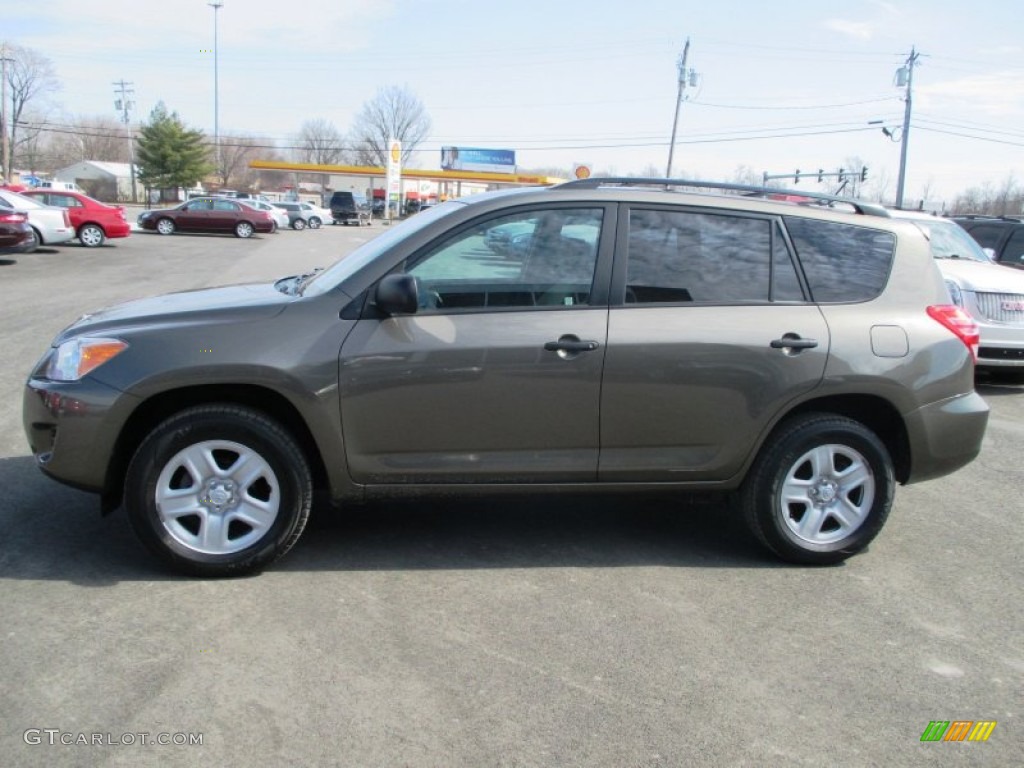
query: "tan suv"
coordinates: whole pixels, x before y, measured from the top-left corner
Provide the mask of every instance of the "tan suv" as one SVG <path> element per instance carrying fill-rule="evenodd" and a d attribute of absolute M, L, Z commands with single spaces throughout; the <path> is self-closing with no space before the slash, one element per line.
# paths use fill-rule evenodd
<path fill-rule="evenodd" d="M 946 475 L 974 459 L 980 448 L 989 409 L 972 387 L 978 328 L 952 301 L 920 229 L 871 204 L 816 196 L 812 206 L 763 198 L 778 191 L 696 182 L 590 178 L 557 186 L 483 194 L 439 205 L 376 237 L 325 271 L 264 285 L 217 288 L 137 301 L 84 316 L 60 334 L 29 378 L 25 395 L 25 429 L 40 468 L 59 480 L 101 493 L 105 510 L 122 505 L 141 540 L 168 564 L 188 573 L 215 575 L 258 570 L 291 548 L 305 526 L 316 487 L 336 503 L 405 494 L 717 491 L 736 500 L 753 533 L 778 556 L 798 563 L 835 563 L 864 548 L 884 526 L 896 485 Z"/>

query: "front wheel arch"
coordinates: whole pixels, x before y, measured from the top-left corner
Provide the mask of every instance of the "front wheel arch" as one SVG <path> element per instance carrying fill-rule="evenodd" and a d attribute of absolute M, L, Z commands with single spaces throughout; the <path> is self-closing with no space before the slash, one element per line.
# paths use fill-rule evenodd
<path fill-rule="evenodd" d="M 341 489 L 333 487 L 325 466 L 321 447 L 298 408 L 278 391 L 264 387 L 244 384 L 213 384 L 184 387 L 152 395 L 135 408 L 122 427 L 108 463 L 102 495 L 102 511 L 108 515 L 123 503 L 124 479 L 130 460 L 146 436 L 160 423 L 186 408 L 214 404 L 243 406 L 259 411 L 284 426 L 297 440 L 311 469 L 315 488 L 329 490 L 332 497 L 341 495 Z M 338 450 L 325 444 L 323 451 Z"/>

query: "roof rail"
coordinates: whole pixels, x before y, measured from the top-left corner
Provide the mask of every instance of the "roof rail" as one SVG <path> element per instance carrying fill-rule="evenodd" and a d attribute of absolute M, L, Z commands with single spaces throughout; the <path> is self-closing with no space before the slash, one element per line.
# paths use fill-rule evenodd
<path fill-rule="evenodd" d="M 786 195 L 808 198 L 809 200 L 850 205 L 858 214 L 882 217 L 891 217 L 887 209 L 882 205 L 842 196 L 780 188 L 771 188 L 740 184 L 682 179 L 627 177 L 591 177 L 585 179 L 573 180 L 556 185 L 550 188 L 562 188 L 569 187 L 593 189 L 606 185 L 641 186 L 688 187 L 738 192 L 759 196 Z"/>

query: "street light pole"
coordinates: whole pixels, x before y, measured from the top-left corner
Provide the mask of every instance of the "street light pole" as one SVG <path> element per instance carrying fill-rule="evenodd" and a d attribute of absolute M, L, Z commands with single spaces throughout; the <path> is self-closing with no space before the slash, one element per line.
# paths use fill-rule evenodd
<path fill-rule="evenodd" d="M 897 73 L 898 79 L 905 68 L 906 75 L 905 111 L 903 127 L 901 135 L 901 143 L 900 162 L 896 198 L 896 208 L 903 208 L 908 145 L 912 106 L 912 90 L 913 72 L 915 64 L 920 55 L 913 48 L 906 62 L 905 67 Z"/>
<path fill-rule="evenodd" d="M 214 0 L 206 4 L 214 9 L 214 121 L 215 143 L 215 159 L 218 177 L 223 178 L 221 171 L 222 167 L 219 128 L 219 81 L 218 58 L 218 12 L 223 5 L 223 0 Z"/>
<path fill-rule="evenodd" d="M 2 70 L 0 92 L 0 132 L 2 132 L 2 158 L 3 172 L 0 176 L 0 180 L 11 182 L 10 160 L 10 140 L 8 132 L 7 89 L 7 63 L 14 60 L 6 56 L 7 51 L 6 42 L 0 46 L 0 66 Z"/>

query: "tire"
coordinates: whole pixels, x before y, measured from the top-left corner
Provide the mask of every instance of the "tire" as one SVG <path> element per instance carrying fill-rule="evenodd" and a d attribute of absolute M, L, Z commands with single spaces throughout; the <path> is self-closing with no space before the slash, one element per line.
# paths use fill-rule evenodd
<path fill-rule="evenodd" d="M 35 227 L 31 227 L 32 234 L 33 240 L 28 252 L 32 252 L 39 248 L 43 243 L 42 237 L 38 230 L 35 229 Z"/>
<path fill-rule="evenodd" d="M 177 572 L 200 576 L 233 576 L 257 572 L 287 552 L 299 538 L 310 515 L 313 493 L 311 473 L 305 456 L 289 431 L 257 410 L 229 404 L 212 404 L 187 409 L 160 423 L 143 441 L 129 464 L 125 482 L 124 505 L 135 534 L 152 553 Z"/>
<path fill-rule="evenodd" d="M 174 233 L 176 226 L 172 220 L 167 218 L 161 218 L 156 223 L 155 227 L 157 232 L 163 235 L 170 235 Z"/>
<path fill-rule="evenodd" d="M 254 227 L 250 222 L 244 221 L 240 221 L 235 225 L 234 232 L 236 237 L 244 239 L 250 238 L 254 232 Z"/>
<path fill-rule="evenodd" d="M 317 217 L 311 217 L 309 221 L 308 225 L 310 229 L 317 229 L 321 228 L 322 224 L 321 219 Z"/>
<path fill-rule="evenodd" d="M 306 223 L 304 219 L 298 218 L 293 221 L 291 225 L 294 230 L 300 231 L 306 228 Z"/>
<path fill-rule="evenodd" d="M 748 527 L 757 539 L 780 558 L 793 563 L 826 565 L 840 562 L 865 548 L 881 530 L 891 509 L 895 486 L 893 462 L 885 446 L 873 432 L 860 423 L 844 417 L 820 413 L 800 416 L 782 424 L 771 436 L 752 467 L 739 493 L 740 507 Z"/>
<path fill-rule="evenodd" d="M 102 246 L 106 238 L 103 229 L 97 225 L 93 224 L 85 224 L 78 231 L 78 238 L 83 246 L 91 248 Z"/>

